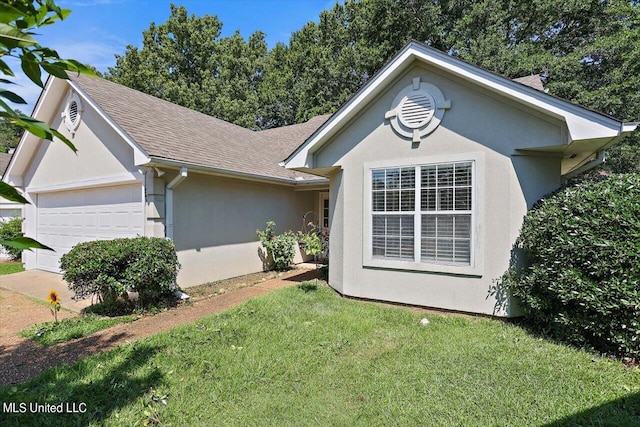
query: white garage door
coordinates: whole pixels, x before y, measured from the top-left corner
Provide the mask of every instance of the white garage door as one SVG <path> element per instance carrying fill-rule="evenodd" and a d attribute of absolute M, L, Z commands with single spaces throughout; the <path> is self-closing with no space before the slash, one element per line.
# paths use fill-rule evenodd
<path fill-rule="evenodd" d="M 103 240 L 122 237 L 133 237 L 144 234 L 144 208 L 141 185 L 124 185 L 81 190 L 39 194 L 37 201 L 37 240 L 55 250 L 56 252 L 37 250 L 37 269 L 59 272 L 59 258 L 78 243 L 93 240 Z"/>

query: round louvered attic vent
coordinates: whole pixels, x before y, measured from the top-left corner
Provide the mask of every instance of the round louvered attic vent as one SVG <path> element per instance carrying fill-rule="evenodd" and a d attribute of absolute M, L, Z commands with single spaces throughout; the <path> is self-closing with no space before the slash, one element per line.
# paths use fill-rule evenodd
<path fill-rule="evenodd" d="M 63 113 L 62 114 L 66 126 L 69 131 L 73 136 L 78 128 L 81 120 L 82 106 L 79 98 L 77 94 L 73 93 L 69 98 Z"/>
<path fill-rule="evenodd" d="M 78 117 L 78 105 L 76 101 L 72 100 L 69 105 L 69 117 L 70 121 L 74 124 L 77 123 Z"/>
<path fill-rule="evenodd" d="M 451 104 L 450 101 L 446 100 L 439 88 L 432 84 L 420 81 L 420 77 L 416 77 L 411 84 L 400 91 L 393 101 L 391 108 L 385 115 L 385 118 L 390 120 L 390 123 L 395 132 L 401 136 L 412 139 L 412 141 L 418 143 L 424 137 L 428 135 L 438 127 L 444 115 L 444 111 L 450 108 Z"/>
<path fill-rule="evenodd" d="M 434 114 L 434 109 L 435 103 L 432 97 L 426 93 L 418 93 L 407 96 L 400 104 L 399 119 L 404 126 L 414 129 L 419 129 L 430 121 Z"/>

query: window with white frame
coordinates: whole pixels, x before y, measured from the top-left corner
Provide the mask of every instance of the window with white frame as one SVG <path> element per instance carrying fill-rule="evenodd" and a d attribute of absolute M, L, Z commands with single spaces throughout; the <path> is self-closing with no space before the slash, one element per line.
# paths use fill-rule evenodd
<path fill-rule="evenodd" d="M 398 260 L 425 263 L 452 264 L 470 266 L 472 261 L 472 232 L 473 162 L 465 161 L 371 170 L 371 239 L 372 255 L 374 259 Z"/>

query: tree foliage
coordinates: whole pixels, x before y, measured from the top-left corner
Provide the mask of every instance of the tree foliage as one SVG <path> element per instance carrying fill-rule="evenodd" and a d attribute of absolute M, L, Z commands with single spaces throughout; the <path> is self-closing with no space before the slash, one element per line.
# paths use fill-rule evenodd
<path fill-rule="evenodd" d="M 613 0 L 538 0 L 531 2 L 512 0 L 348 0 L 320 13 L 318 21 L 310 21 L 292 35 L 288 44 L 281 43 L 267 51 L 263 33 L 254 33 L 246 42 L 239 33 L 227 38 L 220 38 L 221 23 L 216 16 L 190 17 L 184 7 L 172 6 L 169 21 L 160 25 L 152 24 L 144 33 L 143 47 L 139 50 L 131 45 L 110 71 L 110 78 L 120 83 L 243 126 L 254 128 L 267 128 L 302 122 L 316 115 L 333 112 L 348 99 L 410 40 L 416 40 L 509 78 L 540 73 L 551 93 L 623 120 L 637 120 L 640 115 L 640 7 L 637 1 Z M 636 134 L 612 152 L 610 168 L 621 171 L 640 171 L 639 139 Z"/>
<path fill-rule="evenodd" d="M 16 147 L 22 134 L 23 130 L 21 127 L 11 122 L 11 120 L 7 118 L 0 118 L 0 153 L 6 153 L 12 148 Z M 17 109 L 14 110 L 17 114 L 22 115 L 22 113 Z"/>
<path fill-rule="evenodd" d="M 245 127 L 255 127 L 258 120 L 256 114 L 259 110 L 258 91 L 262 78 L 267 48 L 263 33 L 257 31 L 246 40 L 237 32 L 231 37 L 220 37 L 222 22 L 215 16 L 205 15 L 201 17 L 189 15 L 184 7 L 172 5 L 168 22 L 158 25 L 153 22 L 143 33 L 142 48 L 128 45 L 124 55 L 117 56 L 116 65 L 108 70 L 107 77 L 113 81 L 155 96 Z"/>

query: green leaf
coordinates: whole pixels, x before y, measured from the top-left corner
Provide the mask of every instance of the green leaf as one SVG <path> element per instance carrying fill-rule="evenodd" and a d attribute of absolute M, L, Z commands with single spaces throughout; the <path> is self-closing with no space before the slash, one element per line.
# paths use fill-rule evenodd
<path fill-rule="evenodd" d="M 29 79 L 39 86 L 39 87 L 44 88 L 44 86 L 41 80 L 41 72 L 39 64 L 37 59 L 32 53 L 28 52 L 21 57 L 21 63 L 22 69 Z"/>
<path fill-rule="evenodd" d="M 0 106 L 4 111 L 5 112 L 0 111 L 0 116 L 11 119 L 13 119 L 17 117 L 17 113 L 6 103 L 1 99 L 0 100 Z"/>
<path fill-rule="evenodd" d="M 7 24 L 0 23 L 0 42 L 9 48 L 22 47 L 26 48 L 37 44 L 36 40 L 32 38 L 29 34 L 22 31 L 17 28 Z"/>
<path fill-rule="evenodd" d="M 0 3 L 0 23 L 5 23 L 7 24 L 11 22 L 20 18 L 23 14 L 21 11 L 6 3 Z"/>
<path fill-rule="evenodd" d="M 52 128 L 46 123 L 25 115 L 20 115 L 15 117 L 15 124 L 19 126 L 38 137 L 53 141 L 54 136 L 61 140 L 66 145 L 76 154 L 77 149 L 73 143 L 64 135 L 55 129 Z"/>
<path fill-rule="evenodd" d="M 26 104 L 26 102 L 23 98 L 16 94 L 12 92 L 6 90 L 0 89 L 0 97 L 7 99 L 11 102 L 18 104 Z"/>
<path fill-rule="evenodd" d="M 19 237 L 9 240 L 0 240 L 0 245 L 11 247 L 18 249 L 24 250 L 41 249 L 47 250 L 54 251 L 53 249 L 45 245 L 44 245 L 33 239 L 28 237 Z"/>
<path fill-rule="evenodd" d="M 10 201 L 21 203 L 29 203 L 15 188 L 8 184 L 0 180 L 0 197 Z"/>
<path fill-rule="evenodd" d="M 75 153 L 77 153 L 77 149 L 73 143 L 65 136 L 58 131 L 50 128 L 51 133 L 59 139 L 66 145 Z"/>
<path fill-rule="evenodd" d="M 46 62 L 41 62 L 40 64 L 43 69 L 50 74 L 56 77 L 63 79 L 68 79 L 68 77 L 66 73 L 66 68 L 58 65 L 59 63 L 54 64 Z"/>
<path fill-rule="evenodd" d="M 5 61 L 0 60 L 0 72 L 1 72 L 6 75 L 10 76 L 14 76 L 14 74 L 10 67 L 4 62 Z"/>

